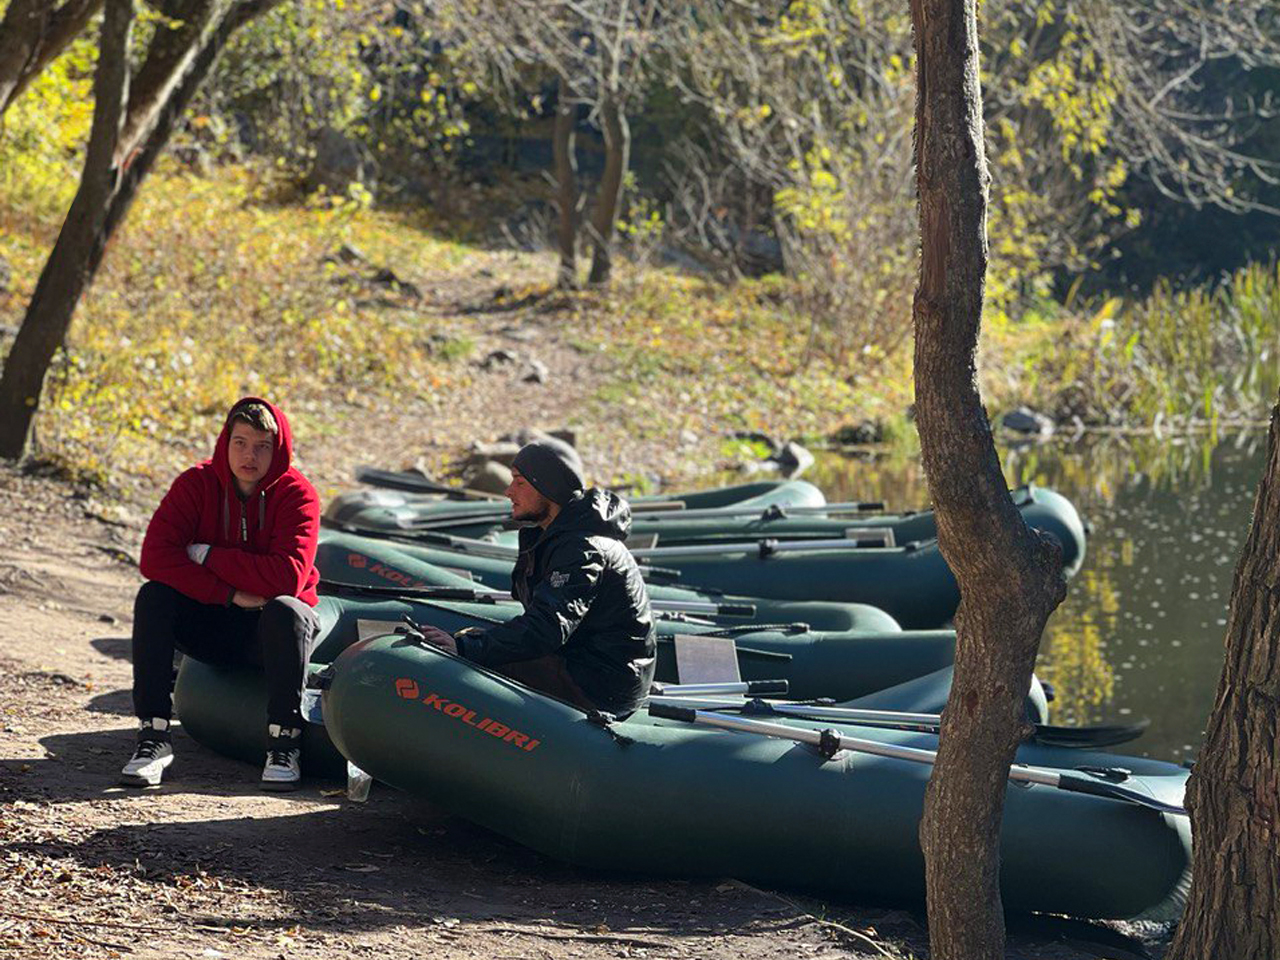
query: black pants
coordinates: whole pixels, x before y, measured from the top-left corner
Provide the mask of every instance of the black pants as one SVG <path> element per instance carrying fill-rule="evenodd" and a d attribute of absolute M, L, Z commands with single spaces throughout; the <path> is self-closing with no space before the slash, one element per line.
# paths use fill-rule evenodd
<path fill-rule="evenodd" d="M 289 727 L 301 727 L 300 704 L 306 666 L 319 627 L 315 610 L 297 598 L 284 596 L 272 598 L 261 610 L 247 610 L 239 607 L 202 604 L 159 581 L 147 581 L 139 591 L 135 604 L 132 643 L 134 680 L 133 693 L 135 716 L 171 718 L 172 702 L 173 658 L 176 650 L 203 662 L 219 665 L 251 664 L 264 668 L 268 692 L 267 722 Z"/>
<path fill-rule="evenodd" d="M 570 674 L 562 655 L 552 653 L 536 659 L 507 663 L 494 669 L 500 673 L 530 688 L 567 702 L 587 711 L 594 711 L 596 707 Z"/>

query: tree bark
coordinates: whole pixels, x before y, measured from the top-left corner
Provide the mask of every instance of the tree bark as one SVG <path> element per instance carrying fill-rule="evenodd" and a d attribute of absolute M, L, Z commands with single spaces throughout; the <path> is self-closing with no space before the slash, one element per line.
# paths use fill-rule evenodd
<path fill-rule="evenodd" d="M 605 164 L 592 221 L 593 256 L 588 282 L 593 285 L 603 285 L 609 282 L 612 269 L 612 238 L 620 204 L 625 173 L 629 164 L 630 134 L 628 121 L 614 98 L 606 98 L 602 105 L 601 114 L 606 154 Z"/>
<path fill-rule="evenodd" d="M 943 718 L 937 761 L 926 792 L 920 836 L 925 859 L 931 952 L 935 960 L 1004 960 L 1004 927 L 999 885 L 999 835 L 1009 768 L 1027 726 L 1024 704 L 1044 623 L 1066 593 L 1058 548 L 1026 527 L 1009 496 L 977 385 L 976 360 L 987 256 L 985 228 L 988 180 L 984 149 L 974 0 L 911 0 L 917 66 L 916 151 L 922 254 L 919 283 L 914 301 L 916 414 L 924 466 L 937 518 L 939 545 L 960 586 L 954 683 Z"/>
<path fill-rule="evenodd" d="M 1236 960 L 1273 960 L 1280 955 L 1280 761 L 1276 747 L 1280 740 L 1280 408 L 1272 411 L 1267 465 L 1255 499 L 1251 529 L 1235 572 L 1226 640 L 1225 660 L 1204 746 L 1191 775 L 1186 796 L 1194 841 L 1192 882 L 1187 906 L 1167 960 L 1198 960 L 1209 957 Z"/>
<path fill-rule="evenodd" d="M 15 90 L 33 58 L 47 27 L 47 22 L 52 13 L 52 0 L 11 0 L 0 24 L 0 116 L 15 97 Z"/>
<path fill-rule="evenodd" d="M 560 259 L 557 286 L 562 289 L 574 289 L 578 286 L 576 249 L 579 199 L 575 145 L 575 130 L 578 109 L 567 80 L 561 76 L 558 83 L 557 109 L 553 134 L 553 171 L 556 189 L 556 201 L 558 210 L 557 243 Z"/>
<path fill-rule="evenodd" d="M 129 103 L 121 140 L 121 153 L 127 156 L 144 140 L 174 88 L 182 79 L 190 62 L 203 48 L 220 7 L 219 0 L 180 0 L 168 4 L 165 13 L 175 24 L 162 26 L 157 32 L 131 85 Z"/>
<path fill-rule="evenodd" d="M 130 37 L 134 15 L 133 0 L 109 0 L 105 9 L 94 86 L 95 105 L 83 174 L 76 194 L 49 259 L 39 279 L 23 323 L 8 356 L 0 383 L 0 456 L 17 458 L 23 455 L 48 364 L 63 341 L 76 302 L 101 257 L 107 237 L 104 227 L 112 198 L 121 177 L 116 153 L 128 95 Z"/>
<path fill-rule="evenodd" d="M 103 0 L 70 0 L 55 10 L 53 0 L 12 0 L 0 24 L 0 118 L 39 73 L 45 69 L 87 25 L 92 16 L 100 9 Z"/>
<path fill-rule="evenodd" d="M 202 37 L 195 55 L 183 59 L 178 74 L 140 145 L 121 142 L 121 126 L 125 119 L 128 86 L 127 45 L 133 14 L 132 0 L 107 0 L 98 70 L 95 76 L 95 111 L 83 175 L 69 213 L 40 278 L 0 377 L 0 457 L 19 459 L 25 452 L 47 369 L 57 349 L 63 346 L 76 305 L 96 272 L 109 239 L 126 214 L 139 187 L 167 143 L 178 118 L 182 115 L 234 30 L 275 6 L 281 0 L 258 0 L 226 6 Z"/>
<path fill-rule="evenodd" d="M 33 80 L 83 31 L 102 5 L 102 0 L 70 0 L 54 11 L 52 0 L 14 0 L 6 12 L 4 20 L 0 25 L 0 118 Z"/>

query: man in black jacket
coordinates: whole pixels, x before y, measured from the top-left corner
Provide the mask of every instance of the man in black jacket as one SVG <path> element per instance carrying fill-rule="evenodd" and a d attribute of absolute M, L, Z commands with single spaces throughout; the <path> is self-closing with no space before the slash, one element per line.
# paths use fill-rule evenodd
<path fill-rule="evenodd" d="M 427 640 L 478 664 L 491 667 L 528 686 L 582 707 L 622 716 L 632 713 L 647 694 L 655 670 L 656 642 L 648 595 L 639 570 L 624 542 L 631 526 L 630 506 L 615 494 L 585 487 L 578 458 L 571 447 L 551 438 L 524 445 L 512 462 L 513 479 L 505 494 L 512 501 L 512 518 L 532 524 L 520 531 L 520 550 L 513 574 L 512 595 L 525 606 L 522 615 L 486 630 L 465 630 L 454 636 L 431 626 L 422 628 Z"/>

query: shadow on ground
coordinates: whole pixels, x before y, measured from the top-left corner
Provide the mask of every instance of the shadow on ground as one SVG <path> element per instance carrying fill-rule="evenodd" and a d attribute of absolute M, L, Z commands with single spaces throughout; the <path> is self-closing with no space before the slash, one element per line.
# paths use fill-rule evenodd
<path fill-rule="evenodd" d="M 492 920 L 593 930 L 606 928 L 616 935 L 632 929 L 651 935 L 720 936 L 747 928 L 763 933 L 803 924 L 792 908 L 761 895 L 714 881 L 659 881 L 579 870 L 547 859 L 399 793 L 376 789 L 369 803 L 316 808 L 315 795 L 299 796 L 298 814 L 123 825 L 97 831 L 74 843 L 51 841 L 13 845 L 14 850 L 53 859 L 71 858 L 86 866 L 129 870 L 157 884 L 171 884 L 196 873 L 230 883 L 277 890 L 290 906 L 284 916 L 254 922 L 258 927 L 287 929 L 297 925 L 320 932 L 358 933 L 399 926 L 439 923 L 442 917 L 467 923 Z M 187 919 L 214 926 L 242 923 L 243 918 L 206 916 Z"/>

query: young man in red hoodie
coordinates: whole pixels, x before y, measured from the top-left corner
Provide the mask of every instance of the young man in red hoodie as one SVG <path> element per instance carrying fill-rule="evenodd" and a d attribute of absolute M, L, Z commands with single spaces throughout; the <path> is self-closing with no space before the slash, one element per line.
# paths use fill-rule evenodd
<path fill-rule="evenodd" d="M 314 565 L 320 518 L 319 498 L 311 483 L 291 465 L 292 436 L 284 413 L 263 399 L 251 397 L 238 401 L 228 413 L 212 457 L 178 476 L 150 521 L 142 546 L 140 569 L 146 579 L 135 602 L 133 634 L 134 706 L 140 725 L 136 750 L 120 774 L 123 784 L 157 786 L 174 758 L 170 738 L 172 666 L 175 649 L 204 662 L 223 664 L 251 663 L 263 666 L 268 689 L 266 761 L 260 785 L 267 790 L 294 790 L 300 779 L 301 696 L 308 657 L 319 626 L 315 611 L 319 575 Z"/>

